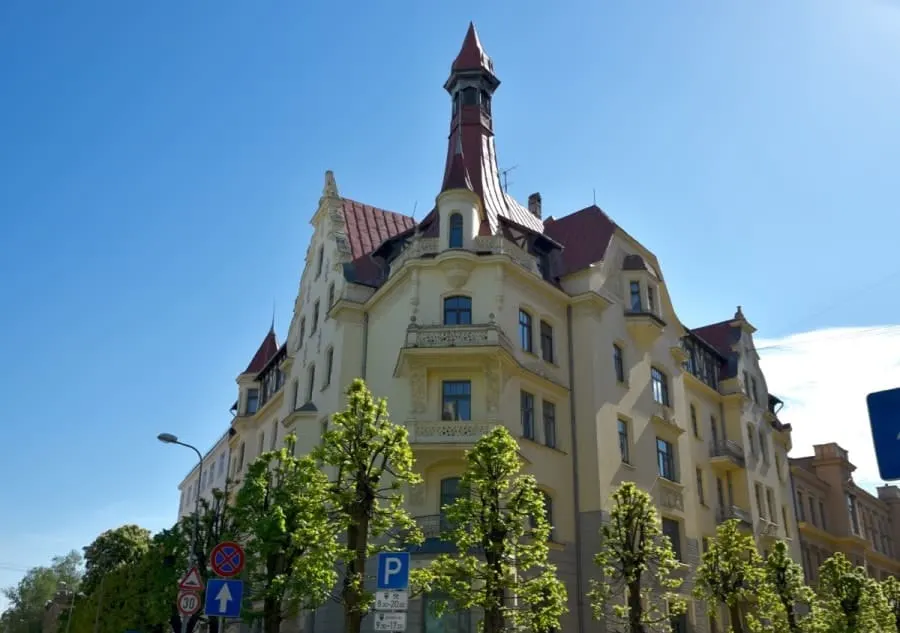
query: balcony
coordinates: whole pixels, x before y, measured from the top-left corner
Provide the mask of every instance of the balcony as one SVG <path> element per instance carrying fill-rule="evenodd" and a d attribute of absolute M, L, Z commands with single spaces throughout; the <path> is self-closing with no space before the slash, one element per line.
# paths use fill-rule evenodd
<path fill-rule="evenodd" d="M 740 444 L 732 440 L 718 440 L 710 443 L 710 459 L 712 465 L 726 471 L 731 471 L 741 469 L 745 467 L 746 461 L 744 450 Z"/>
<path fill-rule="evenodd" d="M 741 522 L 746 527 L 752 527 L 753 525 L 752 513 L 749 511 L 735 505 L 731 505 L 717 508 L 716 516 L 719 523 L 735 519 Z"/>
<path fill-rule="evenodd" d="M 663 429 L 673 434 L 677 437 L 684 433 L 685 429 L 679 424 L 672 407 L 662 404 L 656 404 L 656 408 L 651 415 L 651 421 Z"/>
<path fill-rule="evenodd" d="M 661 334 L 666 326 L 666 323 L 654 313 L 647 311 L 625 311 L 625 317 L 626 325 L 630 335 L 638 344 L 641 347 L 646 348 L 653 344 Z"/>
<path fill-rule="evenodd" d="M 536 276 L 541 276 L 537 258 L 508 239 L 500 235 L 480 236 L 474 238 L 470 253 L 480 255 L 505 255 L 514 263 Z M 400 270 L 407 261 L 427 257 L 433 257 L 443 252 L 449 252 L 441 248 L 439 238 L 426 238 L 418 237 L 410 242 L 406 247 L 391 263 L 391 275 Z M 453 253 L 468 252 L 456 248 Z"/>
<path fill-rule="evenodd" d="M 403 376 L 415 367 L 424 367 L 431 365 L 463 367 L 483 366 L 485 361 L 497 359 L 498 353 L 510 360 L 514 359 L 513 344 L 497 323 L 458 325 L 431 324 L 423 325 L 412 323 L 407 328 L 405 344 L 400 350 L 395 368 L 395 377 Z"/>
<path fill-rule="evenodd" d="M 436 448 L 449 445 L 472 445 L 495 427 L 496 423 L 466 421 L 415 421 L 408 423 L 409 443 L 417 445 L 430 445 Z"/>

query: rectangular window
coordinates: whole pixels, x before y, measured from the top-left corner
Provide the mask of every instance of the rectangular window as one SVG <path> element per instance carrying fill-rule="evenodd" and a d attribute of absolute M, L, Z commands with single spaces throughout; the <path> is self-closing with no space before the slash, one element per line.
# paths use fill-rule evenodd
<path fill-rule="evenodd" d="M 525 391 L 521 391 L 520 397 L 521 419 L 523 437 L 531 440 L 535 439 L 534 430 L 534 395 Z"/>
<path fill-rule="evenodd" d="M 247 389 L 247 397 L 245 410 L 247 415 L 252 415 L 257 412 L 259 404 L 259 390 L 255 388 Z"/>
<path fill-rule="evenodd" d="M 701 469 L 697 467 L 696 472 L 696 478 L 698 499 L 701 504 L 706 505 L 705 496 L 703 474 Z"/>
<path fill-rule="evenodd" d="M 244 442 L 242 442 L 239 449 L 239 455 L 237 465 L 237 470 L 239 473 L 244 471 L 243 470 L 245 458 L 245 453 L 246 447 Z"/>
<path fill-rule="evenodd" d="M 324 251 L 323 247 L 320 247 L 317 254 L 316 271 L 316 279 L 318 279 L 321 275 L 323 268 L 324 255 Z"/>
<path fill-rule="evenodd" d="M 311 334 L 316 333 L 319 319 L 320 305 L 319 300 L 316 300 L 314 304 L 311 330 Z"/>
<path fill-rule="evenodd" d="M 265 431 L 260 431 L 258 438 L 258 448 L 257 455 L 261 455 L 263 453 L 265 444 Z"/>
<path fill-rule="evenodd" d="M 754 490 L 756 503 L 758 512 L 761 518 L 767 518 L 766 508 L 764 503 L 763 498 L 762 486 L 758 483 L 754 483 Z"/>
<path fill-rule="evenodd" d="M 615 344 L 613 346 L 613 351 L 614 369 L 617 382 L 621 383 L 625 383 L 625 375 L 623 357 L 623 350 L 619 345 Z"/>
<path fill-rule="evenodd" d="M 680 561 L 683 560 L 682 557 L 680 533 L 680 526 L 678 521 L 668 518 L 663 517 L 661 523 L 663 535 L 670 540 L 671 546 L 676 559 Z"/>
<path fill-rule="evenodd" d="M 798 521 L 802 522 L 806 522 L 805 516 L 804 497 L 802 493 L 798 491 L 797 496 L 796 506 L 798 515 Z"/>
<path fill-rule="evenodd" d="M 847 501 L 847 505 L 851 523 L 851 528 L 854 534 L 860 535 L 860 527 L 856 497 L 848 493 L 846 497 Z"/>
<path fill-rule="evenodd" d="M 766 488 L 766 493 L 768 509 L 768 517 L 773 523 L 777 523 L 777 518 L 778 520 L 776 509 L 774 490 L 770 488 Z"/>
<path fill-rule="evenodd" d="M 523 350 L 530 353 L 533 352 L 532 319 L 531 315 L 527 312 L 520 309 L 519 312 L 519 323 L 520 345 Z"/>
<path fill-rule="evenodd" d="M 442 420 L 465 421 L 471 420 L 471 381 L 444 381 L 442 384 Z"/>
<path fill-rule="evenodd" d="M 301 318 L 298 342 L 298 349 L 302 348 L 303 342 L 305 335 L 306 323 L 305 318 Z"/>
<path fill-rule="evenodd" d="M 553 448 L 557 447 L 555 404 L 544 400 L 542 403 L 542 409 L 544 429 L 544 442 L 546 446 Z"/>
<path fill-rule="evenodd" d="M 315 383 L 315 365 L 310 365 L 308 371 L 308 382 L 307 389 L 306 398 L 305 402 L 311 402 L 313 398 L 314 389 Z"/>
<path fill-rule="evenodd" d="M 642 312 L 641 286 L 639 281 L 630 281 L 630 312 Z"/>
<path fill-rule="evenodd" d="M 444 299 L 444 325 L 468 325 L 472 323 L 472 298 L 465 296 L 452 296 Z"/>
<path fill-rule="evenodd" d="M 334 305 L 335 297 L 335 287 L 333 283 L 329 285 L 328 294 L 328 302 L 327 306 L 329 310 Z"/>
<path fill-rule="evenodd" d="M 553 344 L 553 329 L 551 325 L 545 321 L 540 321 L 540 338 L 542 357 L 544 361 L 551 363 L 555 363 Z"/>
<path fill-rule="evenodd" d="M 648 305 L 648 312 L 656 314 L 656 303 L 655 294 L 653 286 L 648 285 L 647 291 Z"/>
<path fill-rule="evenodd" d="M 747 371 L 743 371 L 743 373 L 744 393 L 749 396 L 750 394 L 750 390 L 749 375 Z"/>
<path fill-rule="evenodd" d="M 755 377 L 751 377 L 751 393 L 754 403 L 759 404 L 759 396 L 758 391 L 757 382 Z"/>
<path fill-rule="evenodd" d="M 818 523 L 816 517 L 816 512 L 815 499 L 811 496 L 808 497 L 809 509 L 809 513 L 810 519 L 813 525 L 818 527 Z"/>
<path fill-rule="evenodd" d="M 674 447 L 672 443 L 661 438 L 657 438 L 657 455 L 658 475 L 671 481 L 677 482 L 678 480 L 676 473 L 675 462 Z"/>
<path fill-rule="evenodd" d="M 819 501 L 819 512 L 822 530 L 827 530 L 827 525 L 824 504 L 822 501 Z"/>
<path fill-rule="evenodd" d="M 699 427 L 696 409 L 695 405 L 691 404 L 689 408 L 690 419 L 691 423 L 692 432 L 695 438 L 700 439 Z"/>
<path fill-rule="evenodd" d="M 788 520 L 788 514 L 787 507 L 783 505 L 782 510 L 782 517 L 784 529 L 784 533 L 786 538 L 790 538 L 790 532 Z"/>
<path fill-rule="evenodd" d="M 630 464 L 630 446 L 628 422 L 624 420 L 620 419 L 617 421 L 618 425 L 618 439 L 621 459 L 623 463 Z"/>
<path fill-rule="evenodd" d="M 666 406 L 670 405 L 667 377 L 662 371 L 654 367 L 651 370 L 652 391 L 654 401 L 658 403 Z"/>
<path fill-rule="evenodd" d="M 334 351 L 333 347 L 330 347 L 326 353 L 326 364 L 324 382 L 323 388 L 328 387 L 331 383 L 333 367 Z"/>

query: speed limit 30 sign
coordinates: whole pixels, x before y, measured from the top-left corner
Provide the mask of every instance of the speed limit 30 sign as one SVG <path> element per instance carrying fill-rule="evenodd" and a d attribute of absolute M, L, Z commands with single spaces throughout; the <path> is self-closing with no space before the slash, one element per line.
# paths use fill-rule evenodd
<path fill-rule="evenodd" d="M 189 591 L 183 591 L 178 594 L 177 603 L 179 613 L 184 616 L 189 616 L 198 612 L 201 606 L 201 602 L 199 594 Z"/>

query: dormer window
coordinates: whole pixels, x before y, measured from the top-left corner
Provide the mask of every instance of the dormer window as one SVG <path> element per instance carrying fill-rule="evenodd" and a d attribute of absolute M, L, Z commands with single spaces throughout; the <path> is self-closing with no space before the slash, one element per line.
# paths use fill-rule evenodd
<path fill-rule="evenodd" d="M 246 404 L 245 409 L 246 415 L 252 415 L 257 412 L 259 404 L 259 390 L 255 388 L 247 389 Z"/>
<path fill-rule="evenodd" d="M 459 213 L 452 213 L 449 217 L 449 231 L 448 248 L 463 248 L 463 216 Z"/>

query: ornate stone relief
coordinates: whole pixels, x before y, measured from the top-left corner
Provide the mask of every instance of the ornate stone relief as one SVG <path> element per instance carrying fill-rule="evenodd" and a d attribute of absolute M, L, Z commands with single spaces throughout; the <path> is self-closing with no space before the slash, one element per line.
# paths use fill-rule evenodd
<path fill-rule="evenodd" d="M 427 388 L 426 371 L 424 367 L 419 366 L 415 366 L 411 369 L 410 376 L 410 389 L 412 413 L 414 417 L 420 416 L 426 412 L 427 408 Z"/>
<path fill-rule="evenodd" d="M 411 290 L 410 303 L 411 305 L 410 322 L 416 322 L 418 313 L 419 299 L 419 284 L 420 278 L 418 269 L 412 271 L 411 280 Z"/>

